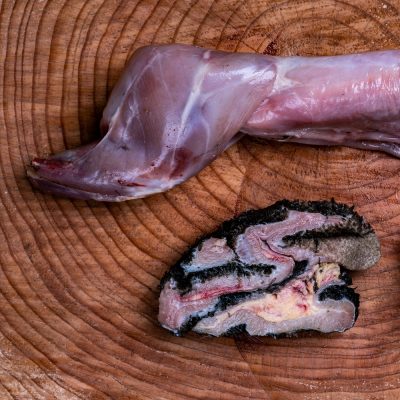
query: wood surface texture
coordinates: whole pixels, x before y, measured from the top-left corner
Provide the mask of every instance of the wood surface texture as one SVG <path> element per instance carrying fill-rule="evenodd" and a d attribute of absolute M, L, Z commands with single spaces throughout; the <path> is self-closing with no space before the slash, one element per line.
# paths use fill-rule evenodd
<path fill-rule="evenodd" d="M 328 55 L 380 49 L 400 48 L 400 0 L 312 0 L 296 1 L 268 0 L 2 0 L 0 8 L 0 399 L 290 399 L 329 400 L 400 399 L 400 161 L 385 154 L 342 148 L 317 148 L 298 145 L 270 144 L 245 139 L 188 182 L 164 194 L 119 204 L 109 204 L 61 199 L 33 191 L 25 176 L 24 167 L 32 157 L 72 148 L 96 138 L 103 106 L 128 57 L 139 47 L 152 43 L 186 43 L 224 50 L 289 55 Z M 193 334 L 176 339 L 157 325 L 159 279 L 199 235 L 212 231 L 222 221 L 250 208 L 263 207 L 279 199 L 331 199 L 353 204 L 373 224 L 381 240 L 383 256 L 379 264 L 367 272 L 351 274 L 361 296 L 360 316 L 354 328 L 342 334 L 324 335 L 307 333 L 289 339 L 255 338 L 241 339 L 201 337 Z"/>

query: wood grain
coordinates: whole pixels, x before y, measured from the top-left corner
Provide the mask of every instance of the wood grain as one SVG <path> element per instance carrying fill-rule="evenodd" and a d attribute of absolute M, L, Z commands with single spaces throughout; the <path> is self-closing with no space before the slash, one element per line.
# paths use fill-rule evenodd
<path fill-rule="evenodd" d="M 103 204 L 56 198 L 32 191 L 23 169 L 30 159 L 87 142 L 98 136 L 98 124 L 105 102 L 128 57 L 140 46 L 152 43 L 186 43 L 232 51 L 247 51 L 283 55 L 326 55 L 378 49 L 400 48 L 400 1 L 365 0 L 343 1 L 222 0 L 3 0 L 0 4 L 0 202 L 0 399 L 297 399 L 400 399 L 400 272 L 400 161 L 383 154 L 340 148 L 316 148 L 242 140 L 192 180 L 167 193 L 120 204 Z M 380 264 L 368 272 L 352 275 L 362 301 L 360 316 L 354 329 L 340 335 L 303 334 L 291 339 L 216 339 L 192 335 L 175 339 L 157 325 L 158 283 L 164 272 L 199 235 L 213 230 L 220 222 L 248 208 L 265 206 L 281 198 L 321 199 L 332 198 L 357 205 L 356 209 L 370 220 L 381 239 L 383 255 Z"/>

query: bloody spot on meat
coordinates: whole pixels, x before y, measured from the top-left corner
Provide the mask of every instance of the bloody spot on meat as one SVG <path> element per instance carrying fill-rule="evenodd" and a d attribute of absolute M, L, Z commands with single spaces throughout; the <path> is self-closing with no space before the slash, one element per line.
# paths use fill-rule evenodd
<path fill-rule="evenodd" d="M 178 148 L 175 152 L 174 160 L 175 162 L 175 166 L 172 172 L 171 173 L 170 177 L 173 178 L 181 177 L 183 173 L 191 162 L 192 160 L 193 152 L 185 148 Z"/>
<path fill-rule="evenodd" d="M 303 295 L 307 294 L 306 293 L 305 287 L 301 282 L 297 284 L 295 284 L 292 286 L 292 290 L 296 293 Z"/>
<path fill-rule="evenodd" d="M 304 312 L 306 312 L 308 309 L 308 305 L 303 303 L 298 303 L 296 304 L 298 308 L 302 310 Z"/>
<path fill-rule="evenodd" d="M 61 160 L 55 159 L 51 159 L 35 158 L 32 162 L 32 167 L 36 169 L 40 169 L 41 167 L 45 167 L 52 170 L 59 169 L 66 166 L 70 164 L 70 162 L 68 161 Z"/>
<path fill-rule="evenodd" d="M 120 179 L 117 181 L 120 185 L 130 187 L 145 187 L 146 185 L 135 182 L 131 182 L 124 180 Z"/>
<path fill-rule="evenodd" d="M 208 299 L 217 297 L 221 295 L 222 294 L 226 294 L 235 292 L 239 291 L 244 288 L 243 287 L 240 283 L 236 284 L 236 285 L 228 287 L 222 287 L 211 290 L 207 290 L 201 293 L 197 293 L 187 296 L 182 297 L 182 301 L 190 301 Z"/>

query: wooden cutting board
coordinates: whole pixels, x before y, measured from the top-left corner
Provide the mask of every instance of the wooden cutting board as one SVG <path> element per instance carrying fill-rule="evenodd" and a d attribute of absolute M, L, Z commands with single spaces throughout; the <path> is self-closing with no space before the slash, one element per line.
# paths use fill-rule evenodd
<path fill-rule="evenodd" d="M 352 399 L 400 399 L 400 198 L 400 160 L 378 153 L 342 148 L 318 148 L 243 140 L 188 182 L 167 193 L 117 205 L 55 198 L 33 191 L 25 178 L 24 167 L 32 157 L 71 148 L 94 139 L 104 104 L 128 57 L 140 46 L 155 43 L 185 43 L 231 51 L 292 55 L 327 55 L 379 49 L 400 48 L 400 0 L 303 1 L 247 0 L 3 0 L 0 4 L 0 168 L 0 399 Z M 331 199 L 353 204 L 373 224 L 381 240 L 383 255 L 379 265 L 366 272 L 352 275 L 361 299 L 360 316 L 354 328 L 343 334 L 323 335 L 307 333 L 288 339 L 218 339 L 191 335 L 176 339 L 157 325 L 158 283 L 164 272 L 198 236 L 211 231 L 222 221 L 242 211 L 271 204 L 279 199 Z"/>

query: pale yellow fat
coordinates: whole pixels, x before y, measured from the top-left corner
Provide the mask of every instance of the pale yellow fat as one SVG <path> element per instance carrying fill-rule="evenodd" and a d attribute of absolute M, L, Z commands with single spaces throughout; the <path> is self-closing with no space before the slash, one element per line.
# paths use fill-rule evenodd
<path fill-rule="evenodd" d="M 314 276 L 315 280 L 318 286 L 319 287 L 320 287 L 323 281 L 330 275 L 332 279 L 338 279 L 340 275 L 340 266 L 336 263 L 322 263 L 317 266 Z"/>

